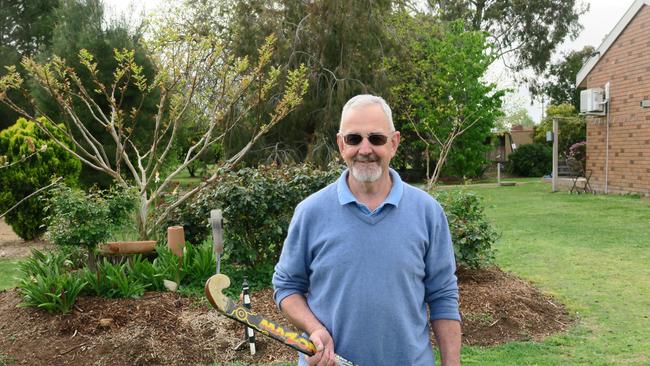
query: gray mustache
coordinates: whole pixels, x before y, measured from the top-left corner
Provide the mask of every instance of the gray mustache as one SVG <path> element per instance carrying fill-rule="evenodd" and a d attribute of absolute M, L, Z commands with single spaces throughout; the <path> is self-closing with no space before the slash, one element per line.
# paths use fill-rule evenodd
<path fill-rule="evenodd" d="M 370 156 L 358 156 L 353 159 L 354 162 L 374 162 L 378 161 L 378 160 L 377 156 L 372 155 Z"/>

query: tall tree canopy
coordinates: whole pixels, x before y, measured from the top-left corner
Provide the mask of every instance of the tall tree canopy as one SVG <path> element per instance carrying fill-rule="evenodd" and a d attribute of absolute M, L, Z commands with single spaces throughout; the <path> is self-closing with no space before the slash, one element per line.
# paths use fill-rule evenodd
<path fill-rule="evenodd" d="M 390 100 L 399 112 L 394 118 L 404 137 L 396 162 L 404 167 L 422 165 L 422 159 L 435 161 L 435 167 L 429 179 L 429 185 L 434 185 L 444 168 L 449 175 L 480 175 L 485 162 L 484 153 L 490 147 L 483 143 L 489 135 L 497 117 L 501 114 L 501 99 L 504 92 L 497 89 L 495 84 L 483 82 L 482 78 L 493 59 L 487 51 L 490 47 L 484 32 L 476 31 L 465 31 L 462 20 L 442 25 L 428 17 L 400 14 L 395 21 L 397 32 L 406 43 L 405 52 L 389 61 L 390 73 L 395 85 L 391 88 Z"/>
<path fill-rule="evenodd" d="M 149 56 L 141 43 L 143 35 L 138 28 L 132 29 L 122 20 L 107 20 L 102 0 L 60 0 L 60 4 L 53 12 L 53 27 L 49 46 L 38 52 L 34 59 L 44 62 L 55 56 L 65 60 L 68 66 L 79 71 L 79 77 L 87 82 L 91 82 L 91 75 L 84 70 L 78 56 L 80 50 L 85 49 L 103 62 L 98 63 L 97 78 L 102 84 L 109 84 L 118 65 L 118 61 L 114 58 L 114 49 L 129 49 L 135 51 L 134 56 L 136 62 L 143 67 L 143 76 L 149 80 L 153 79 L 156 71 Z M 140 125 L 131 139 L 142 140 L 150 138 L 153 128 L 143 128 L 153 117 L 157 110 L 156 103 L 158 98 L 156 93 L 149 94 L 143 99 L 135 86 L 130 85 L 123 95 L 122 104 L 125 110 L 139 109 L 138 118 L 132 122 Z M 68 124 L 72 122 L 70 118 L 48 92 L 32 83 L 29 92 L 34 98 L 40 114 L 48 115 L 55 121 L 64 121 Z M 82 107 L 81 101 L 76 100 L 75 108 L 78 112 L 78 117 L 83 120 L 87 129 L 103 144 L 112 160 L 115 161 L 115 143 L 102 125 L 96 122 L 91 112 Z M 86 185 L 98 184 L 106 189 L 112 182 L 110 177 L 86 165 L 82 168 L 81 181 Z M 99 100 L 98 103 L 104 113 L 109 114 L 111 107 L 107 100 Z"/>
<path fill-rule="evenodd" d="M 429 7 L 444 20 L 464 19 L 468 27 L 474 30 L 482 30 L 487 32 L 491 35 L 500 55 L 513 53 L 516 61 L 511 67 L 518 71 L 530 67 L 537 73 L 544 71 L 554 50 L 566 37 L 575 38 L 582 27 L 579 23 L 579 16 L 583 14 L 588 10 L 588 6 L 573 0 L 519 0 L 515 1 L 507 0 L 428 0 Z"/>
<path fill-rule="evenodd" d="M 334 136 L 337 130 L 342 106 L 352 95 L 369 92 L 383 94 L 387 89 L 387 78 L 384 71 L 384 59 L 392 47 L 392 40 L 389 36 L 385 21 L 393 9 L 393 2 L 388 0 L 373 1 L 369 0 L 358 1 L 352 0 L 331 1 L 321 0 L 310 2 L 291 0 L 246 0 L 233 3 L 226 2 L 223 7 L 224 19 L 228 19 L 226 37 L 237 55 L 244 56 L 254 55 L 254 50 L 270 32 L 278 35 L 278 49 L 274 57 L 277 62 L 292 67 L 303 64 L 309 69 L 309 88 L 303 103 L 295 113 L 289 116 L 278 129 L 269 133 L 265 143 L 261 144 L 262 156 L 285 157 L 325 162 L 332 158 L 335 149 Z"/>
<path fill-rule="evenodd" d="M 49 47 L 51 43 L 52 29 L 54 25 L 54 13 L 60 4 L 60 0 L 0 0 L 0 75 L 4 74 L 6 66 L 18 63 L 22 57 L 35 55 L 38 50 Z M 0 105 L 0 130 L 5 129 L 15 123 L 19 115 L 7 107 Z M 17 95 L 13 95 L 17 102 L 26 107 L 28 102 Z"/>
<path fill-rule="evenodd" d="M 593 46 L 586 46 L 581 50 L 574 50 L 562 55 L 562 59 L 551 64 L 544 76 L 545 81 L 532 83 L 530 90 L 537 97 L 547 97 L 552 105 L 557 105 L 565 103 L 572 104 L 578 111 L 580 107 L 580 92 L 584 88 L 578 88 L 575 84 L 577 74 L 584 64 L 590 58 L 594 51 Z"/>

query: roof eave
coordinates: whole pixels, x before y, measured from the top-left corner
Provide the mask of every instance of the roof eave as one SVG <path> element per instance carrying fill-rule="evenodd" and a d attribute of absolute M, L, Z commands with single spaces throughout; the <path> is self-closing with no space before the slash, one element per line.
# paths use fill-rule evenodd
<path fill-rule="evenodd" d="M 592 57 L 590 57 L 576 75 L 576 86 L 579 87 L 585 82 L 587 77 L 601 58 L 616 40 L 634 17 L 643 6 L 644 5 L 650 5 L 650 0 L 635 0 L 634 2 L 623 16 L 612 30 L 605 38 L 599 47 L 594 52 Z"/>

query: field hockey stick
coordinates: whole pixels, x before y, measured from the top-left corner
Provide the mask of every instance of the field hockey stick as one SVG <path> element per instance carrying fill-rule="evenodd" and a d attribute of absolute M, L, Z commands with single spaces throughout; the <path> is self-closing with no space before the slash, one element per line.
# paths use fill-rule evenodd
<path fill-rule="evenodd" d="M 243 306 L 237 304 L 231 299 L 224 295 L 222 291 L 230 286 L 230 280 L 226 275 L 220 274 L 216 274 L 208 279 L 205 286 L 205 293 L 208 300 L 213 307 L 226 316 L 232 319 L 242 323 L 252 328 L 260 333 L 278 341 L 296 350 L 309 356 L 313 356 L 317 351 L 315 346 L 309 339 L 290 329 L 280 325 L 257 314 Z M 334 355 L 340 366 L 357 366 L 354 363 L 338 355 Z"/>

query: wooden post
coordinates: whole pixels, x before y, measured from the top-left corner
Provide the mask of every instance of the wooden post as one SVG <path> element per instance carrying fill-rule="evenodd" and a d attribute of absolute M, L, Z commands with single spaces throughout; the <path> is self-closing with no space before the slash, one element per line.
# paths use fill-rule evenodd
<path fill-rule="evenodd" d="M 211 210 L 210 215 L 210 223 L 212 228 L 213 244 L 213 249 L 215 254 L 216 260 L 216 274 L 220 274 L 220 263 L 221 255 L 223 252 L 223 224 L 222 211 L 217 209 L 215 210 Z"/>
<path fill-rule="evenodd" d="M 497 182 L 500 187 L 501 184 L 501 164 L 499 161 L 497 164 Z"/>

